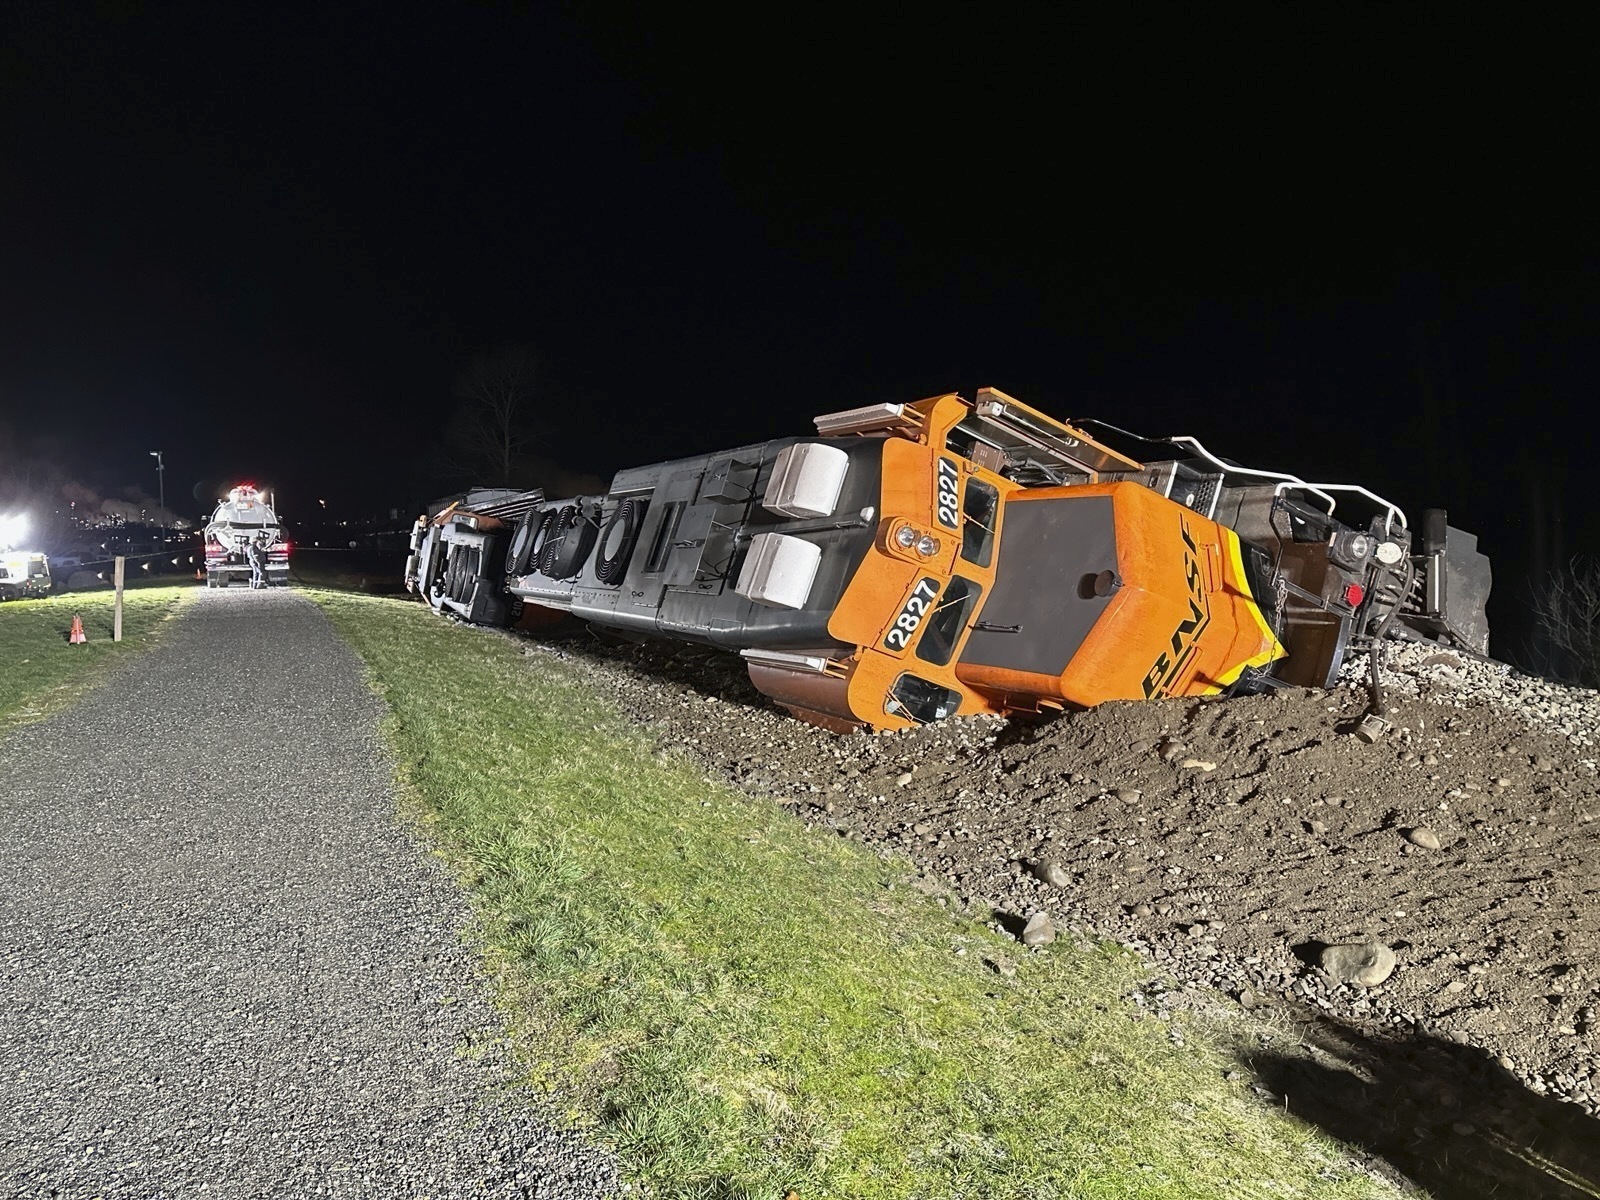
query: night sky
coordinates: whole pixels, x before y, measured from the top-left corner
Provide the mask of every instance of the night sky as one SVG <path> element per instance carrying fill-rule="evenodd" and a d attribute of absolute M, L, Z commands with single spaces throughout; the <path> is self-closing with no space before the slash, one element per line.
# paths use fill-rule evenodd
<path fill-rule="evenodd" d="M 1507 595 L 1525 574 L 1600 543 L 1592 486 L 1590 404 L 1599 375 L 1594 103 L 1577 30 L 1468 28 L 1423 16 L 1299 14 L 1292 25 L 1212 12 L 1198 25 L 1157 9 L 1113 28 L 1012 5 L 956 21 L 910 6 L 897 21 L 845 9 L 749 9 L 743 19 L 654 8 L 340 5 L 336 10 L 111 5 L 14 10 L 0 37 L 0 422 L 14 447 L 105 493 L 156 486 L 149 449 L 165 450 L 169 506 L 199 516 L 219 483 L 245 474 L 276 485 L 290 517 L 314 495 L 351 514 L 412 504 L 451 485 L 439 447 L 455 377 L 475 352 L 524 343 L 538 356 L 540 453 L 587 473 L 808 430 L 813 413 L 993 384 L 1055 415 L 1101 417 L 1149 433 L 1188 433 L 1248 464 L 1368 484 L 1414 511 L 1436 503 L 1483 537 Z"/>

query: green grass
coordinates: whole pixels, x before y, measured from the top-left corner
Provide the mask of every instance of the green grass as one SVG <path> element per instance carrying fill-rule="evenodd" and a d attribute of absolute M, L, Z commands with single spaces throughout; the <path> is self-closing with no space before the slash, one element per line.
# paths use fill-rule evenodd
<path fill-rule="evenodd" d="M 123 642 L 113 642 L 113 596 L 110 590 L 0 603 L 0 731 L 50 715 L 72 701 L 82 690 L 103 678 L 107 671 L 153 643 L 162 623 L 195 585 L 188 583 L 176 586 L 138 586 L 124 592 Z M 72 645 L 67 640 L 74 614 L 81 614 L 88 642 Z"/>
<path fill-rule="evenodd" d="M 484 951 L 496 970 L 530 1075 L 616 1146 L 628 1172 L 655 1196 L 720 1198 L 919 1198 L 1345 1197 L 1394 1194 L 1350 1165 L 1334 1144 L 1221 1078 L 1231 1063 L 1191 1028 L 1185 1049 L 1171 1045 L 1167 1024 L 1137 1014 L 1120 996 L 1149 975 L 1129 953 L 1062 940 L 1037 954 L 905 886 L 907 868 L 707 779 L 691 764 L 657 752 L 646 736 L 615 713 L 577 665 L 524 655 L 512 640 L 446 624 L 413 602 L 322 593 L 315 596 L 362 657 L 386 702 L 404 790 L 471 891 Z M 1016 967 L 1004 977 L 984 960 Z"/>

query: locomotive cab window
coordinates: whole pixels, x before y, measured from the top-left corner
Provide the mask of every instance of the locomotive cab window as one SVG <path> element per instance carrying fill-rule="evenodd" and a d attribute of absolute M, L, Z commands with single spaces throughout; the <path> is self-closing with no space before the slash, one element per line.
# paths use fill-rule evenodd
<path fill-rule="evenodd" d="M 910 719 L 920 724 L 942 719 L 955 714 L 960 706 L 960 693 L 936 683 L 904 672 L 896 680 L 890 691 L 885 707 L 888 713 Z"/>
<path fill-rule="evenodd" d="M 970 476 L 966 482 L 963 500 L 962 558 L 982 568 L 990 565 L 995 535 L 999 496 L 997 488 Z"/>
<path fill-rule="evenodd" d="M 982 589 L 978 584 L 956 575 L 950 582 L 934 609 L 915 651 L 918 658 L 939 666 L 948 664 Z"/>

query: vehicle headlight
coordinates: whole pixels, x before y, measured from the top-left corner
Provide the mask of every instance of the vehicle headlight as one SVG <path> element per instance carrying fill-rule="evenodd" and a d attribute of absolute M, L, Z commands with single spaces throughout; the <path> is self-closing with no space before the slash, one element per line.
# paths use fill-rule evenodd
<path fill-rule="evenodd" d="M 930 557 L 939 552 L 940 544 L 938 539 L 929 534 L 924 534 L 916 543 L 916 551 L 923 557 Z"/>

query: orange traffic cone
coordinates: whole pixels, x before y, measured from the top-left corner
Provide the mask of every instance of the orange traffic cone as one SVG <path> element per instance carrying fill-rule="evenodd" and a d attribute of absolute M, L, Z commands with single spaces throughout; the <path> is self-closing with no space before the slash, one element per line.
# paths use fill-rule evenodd
<path fill-rule="evenodd" d="M 75 614 L 73 618 L 69 636 L 69 644 L 81 644 L 87 641 L 80 615 Z"/>

